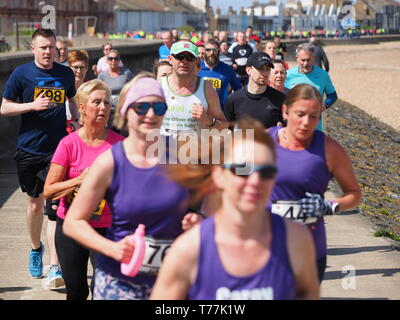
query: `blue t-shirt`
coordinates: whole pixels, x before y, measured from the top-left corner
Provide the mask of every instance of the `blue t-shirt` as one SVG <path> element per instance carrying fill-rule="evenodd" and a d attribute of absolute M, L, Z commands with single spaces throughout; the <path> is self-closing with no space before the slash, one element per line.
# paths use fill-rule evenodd
<path fill-rule="evenodd" d="M 26 152 L 37 155 L 42 155 L 54 152 L 60 140 L 67 134 L 66 129 L 66 115 L 65 102 L 67 98 L 73 98 L 76 93 L 74 72 L 71 69 L 55 62 L 51 70 L 40 69 L 33 61 L 18 66 L 10 75 L 3 93 L 3 97 L 14 102 L 21 103 L 27 103 L 32 102 L 45 90 L 45 96 L 52 98 L 52 105 L 48 109 L 41 111 L 32 111 L 21 114 L 21 120 L 20 131 L 16 147 Z"/>
<path fill-rule="evenodd" d="M 223 110 L 228 97 L 228 89 L 230 84 L 233 90 L 236 91 L 242 88 L 242 86 L 234 71 L 230 66 L 226 64 L 221 61 L 219 61 L 214 69 L 210 69 L 205 63 L 205 61 L 201 61 L 201 69 L 198 75 L 200 77 L 210 81 L 217 92 L 219 97 L 220 103 L 222 110 Z"/>
<path fill-rule="evenodd" d="M 329 75 L 326 71 L 317 66 L 313 66 L 313 70 L 309 73 L 305 74 L 299 72 L 299 68 L 297 65 L 296 67 L 290 68 L 287 72 L 287 77 L 284 86 L 290 89 L 296 85 L 305 83 L 313 86 L 317 88 L 320 92 L 323 97 L 324 93 L 328 95 L 336 91 Z"/>
<path fill-rule="evenodd" d="M 323 97 L 325 92 L 326 96 L 333 93 L 336 91 L 329 75 L 326 71 L 319 67 L 314 65 L 313 69 L 310 73 L 304 74 L 299 72 L 299 68 L 298 66 L 291 68 L 287 72 L 287 77 L 284 86 L 290 89 L 299 84 L 303 84 L 303 83 L 311 85 L 317 88 Z M 322 121 L 321 119 L 316 129 L 322 131 Z"/>
<path fill-rule="evenodd" d="M 159 59 L 167 59 L 170 54 L 170 49 L 168 49 L 166 45 L 163 45 L 158 49 Z"/>

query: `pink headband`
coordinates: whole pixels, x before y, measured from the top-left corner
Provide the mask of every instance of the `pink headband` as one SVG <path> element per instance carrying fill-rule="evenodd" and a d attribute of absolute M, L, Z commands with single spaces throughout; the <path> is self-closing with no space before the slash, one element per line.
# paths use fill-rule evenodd
<path fill-rule="evenodd" d="M 137 81 L 129 90 L 126 96 L 125 101 L 120 111 L 121 116 L 124 117 L 130 104 L 134 103 L 140 99 L 147 96 L 157 96 L 165 100 L 165 97 L 161 86 L 157 80 L 153 78 L 147 77 L 146 78 L 142 78 Z"/>

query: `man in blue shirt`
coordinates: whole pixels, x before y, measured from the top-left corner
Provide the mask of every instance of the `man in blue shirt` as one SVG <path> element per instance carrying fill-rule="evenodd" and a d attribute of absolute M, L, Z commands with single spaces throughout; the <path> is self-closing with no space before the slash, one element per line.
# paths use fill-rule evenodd
<path fill-rule="evenodd" d="M 299 65 L 288 70 L 285 85 L 289 90 L 298 84 L 304 83 L 312 85 L 318 89 L 323 97 L 325 93 L 327 97 L 323 103 L 323 111 L 329 108 L 337 99 L 337 94 L 330 77 L 327 72 L 314 64 L 314 48 L 312 44 L 304 43 L 298 46 L 296 50 L 296 59 L 298 64 Z M 322 119 L 318 125 L 317 129 L 322 131 Z"/>
<path fill-rule="evenodd" d="M 32 37 L 32 51 L 34 55 L 34 61 L 23 64 L 14 69 L 9 78 L 5 87 L 1 108 L 1 114 L 5 116 L 21 116 L 20 132 L 18 138 L 15 158 L 19 183 L 23 192 L 27 193 L 28 197 L 27 217 L 28 229 L 31 243 L 29 271 L 32 277 L 39 278 L 43 275 L 43 265 L 42 258 L 44 251 L 44 247 L 40 240 L 43 218 L 43 208 L 44 204 L 43 189 L 45 180 L 52 156 L 60 140 L 67 135 L 66 126 L 66 114 L 65 103 L 68 98 L 73 119 L 79 118 L 74 97 L 76 93 L 74 72 L 70 68 L 54 62 L 56 51 L 56 37 L 51 29 L 36 29 Z M 48 239 L 51 266 L 45 283 L 50 286 L 61 284 L 57 279 L 62 279 L 61 270 L 58 266 L 57 256 L 54 243 L 56 220 L 55 212 L 46 206 L 46 212 L 48 216 Z"/>
<path fill-rule="evenodd" d="M 223 111 L 229 92 L 229 85 L 235 92 L 243 87 L 242 86 L 234 71 L 231 67 L 219 60 L 219 48 L 218 44 L 215 40 L 211 39 L 205 44 L 205 59 L 201 63 L 201 69 L 198 75 L 203 78 L 211 82 L 214 88 L 217 92 L 220 100 L 220 104 Z"/>
<path fill-rule="evenodd" d="M 167 60 L 170 54 L 170 49 L 173 43 L 173 37 L 171 32 L 169 31 L 165 31 L 167 32 L 162 32 L 161 37 L 161 38 L 164 43 L 158 50 L 159 58 L 159 60 Z"/>

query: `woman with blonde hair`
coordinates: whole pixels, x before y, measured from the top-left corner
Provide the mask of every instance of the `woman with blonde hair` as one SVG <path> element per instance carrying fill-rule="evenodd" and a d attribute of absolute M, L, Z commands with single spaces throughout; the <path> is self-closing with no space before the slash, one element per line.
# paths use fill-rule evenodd
<path fill-rule="evenodd" d="M 89 292 L 87 281 L 87 267 L 89 256 L 94 270 L 95 269 L 94 252 L 82 246 L 63 233 L 62 228 L 65 218 L 68 214 L 69 208 L 92 163 L 100 154 L 110 148 L 113 144 L 125 138 L 105 127 L 109 116 L 111 107 L 110 100 L 110 90 L 104 82 L 96 79 L 85 83 L 80 86 L 76 95 L 80 116 L 81 128 L 65 137 L 61 140 L 52 159 L 44 188 L 44 195 L 46 199 L 61 200 L 57 210 L 57 224 L 55 234 L 55 243 L 67 292 L 67 300 L 82 300 L 87 299 Z M 98 234 L 105 234 L 107 228 L 111 226 L 111 210 L 107 203 L 101 199 L 91 213 L 89 223 Z"/>
<path fill-rule="evenodd" d="M 166 175 L 164 168 L 159 165 L 159 154 L 148 152 L 154 142 L 146 138 L 151 134 L 158 134 L 167 108 L 163 91 L 159 83 L 151 74 L 145 73 L 138 75 L 122 89 L 113 124 L 119 129 L 126 129 L 129 133 L 126 139 L 101 155 L 94 163 L 77 196 L 70 209 L 64 225 L 64 232 L 69 236 L 86 247 L 99 252 L 95 277 L 94 300 L 148 299 L 162 260 L 173 240 L 183 232 L 182 220 L 187 210 L 187 190 L 170 181 Z M 120 264 L 129 261 L 135 248 L 129 238 L 140 223 L 145 225 L 146 256 L 142 267 L 137 275 L 133 277 L 122 274 Z M 88 222 L 99 201 L 105 198 L 112 209 L 112 225 L 105 237 L 95 232 Z"/>

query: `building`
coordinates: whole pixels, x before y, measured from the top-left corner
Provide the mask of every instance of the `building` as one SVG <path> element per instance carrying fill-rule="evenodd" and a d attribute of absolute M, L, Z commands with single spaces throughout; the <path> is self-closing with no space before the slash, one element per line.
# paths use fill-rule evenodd
<path fill-rule="evenodd" d="M 359 24 L 364 27 L 379 28 L 384 28 L 390 32 L 400 32 L 400 3 L 392 0 L 358 0 L 354 5 L 355 10 L 356 14 L 356 19 Z"/>
<path fill-rule="evenodd" d="M 147 32 L 154 32 L 187 26 L 190 26 L 197 30 L 203 30 L 208 28 L 206 11 L 209 1 L 171 0 L 116 0 L 115 13 L 116 32 L 122 32 L 140 30 Z"/>
<path fill-rule="evenodd" d="M 213 17 L 215 29 L 227 31 L 230 30 L 245 30 L 247 26 L 251 25 L 255 30 L 263 32 L 269 32 L 273 30 L 281 30 L 284 25 L 284 4 L 279 0 L 277 2 L 271 1 L 268 3 L 261 3 L 257 1 L 253 1 L 253 5 L 250 7 L 242 8 L 237 12 L 230 7 L 226 13 L 221 12 L 220 8 L 217 8 L 214 17 Z"/>
<path fill-rule="evenodd" d="M 39 0 L 2 0 L 0 3 L 0 34 L 5 35 L 11 35 L 15 33 L 17 22 L 21 32 L 25 29 L 32 29 L 36 26 L 41 24 L 42 19 L 46 16 L 46 13 L 42 13 L 42 8 L 47 5 L 54 6 L 56 14 L 56 27 L 55 32 L 59 35 L 68 36 L 68 24 L 74 25 L 75 17 L 81 17 L 96 16 L 97 22 L 95 32 L 108 32 L 112 31 L 114 20 L 113 10 L 114 6 L 114 0 Z"/>

